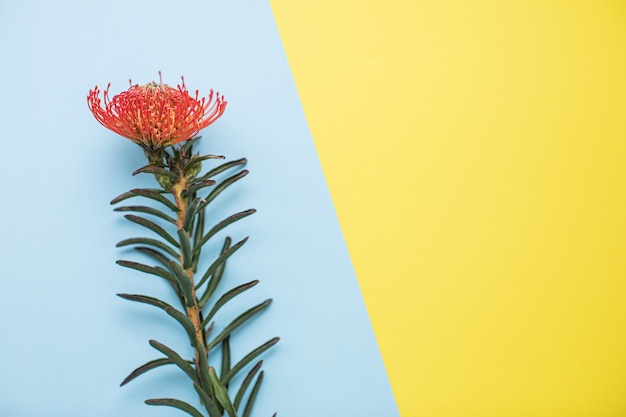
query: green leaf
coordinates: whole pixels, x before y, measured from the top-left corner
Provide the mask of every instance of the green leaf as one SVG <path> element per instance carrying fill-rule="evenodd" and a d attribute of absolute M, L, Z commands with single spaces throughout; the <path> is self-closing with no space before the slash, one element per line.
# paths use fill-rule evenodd
<path fill-rule="evenodd" d="M 221 405 L 227 412 L 230 417 L 237 417 L 236 412 L 232 403 L 229 396 L 227 388 L 224 386 L 218 377 L 213 367 L 209 367 L 209 375 L 213 386 L 215 391 L 216 398 Z"/>
<path fill-rule="evenodd" d="M 149 229 L 157 234 L 162 237 L 170 243 L 177 248 L 179 248 L 179 243 L 166 231 L 161 227 L 155 223 L 144 218 L 130 214 L 123 216 L 130 221 L 140 225 Z"/>
<path fill-rule="evenodd" d="M 163 265 L 169 268 L 169 263 L 173 260 L 160 252 L 151 248 L 138 246 L 133 249 L 148 256 L 157 261 Z M 174 257 L 177 258 L 177 256 Z"/>
<path fill-rule="evenodd" d="M 162 242 L 155 239 L 147 238 L 132 238 L 130 239 L 126 239 L 121 241 L 117 243 L 116 247 L 120 247 L 137 244 L 141 244 L 150 245 L 163 250 L 176 259 L 179 256 L 177 252 L 165 243 Z"/>
<path fill-rule="evenodd" d="M 263 310 L 268 307 L 272 300 L 268 299 L 263 302 L 251 308 L 236 318 L 217 336 L 207 345 L 207 351 L 209 351 L 222 341 L 226 337 L 236 329 L 242 325 L 247 321 Z"/>
<path fill-rule="evenodd" d="M 247 158 L 243 158 L 234 161 L 230 161 L 219 166 L 209 171 L 197 180 L 202 181 L 211 178 L 231 168 L 241 165 L 245 165 L 247 162 Z"/>
<path fill-rule="evenodd" d="M 126 199 L 136 196 L 140 196 L 152 199 L 164 205 L 169 208 L 174 212 L 178 212 L 179 210 L 174 203 L 162 194 L 166 192 L 164 190 L 154 189 L 134 189 L 130 191 L 122 194 L 111 201 L 111 204 L 115 204 Z"/>
<path fill-rule="evenodd" d="M 257 280 L 253 280 L 253 281 L 243 284 L 234 288 L 230 290 L 224 294 L 218 299 L 209 313 L 204 320 L 201 326 L 202 327 L 209 322 L 221 307 L 236 296 L 242 293 L 258 284 L 260 282 Z"/>
<path fill-rule="evenodd" d="M 164 365 L 174 364 L 175 363 L 168 358 L 158 358 L 160 359 L 153 360 L 139 367 L 129 374 L 122 382 L 119 386 L 123 386 L 137 377 L 142 374 L 148 371 Z"/>
<path fill-rule="evenodd" d="M 249 237 L 246 237 L 225 251 L 223 251 L 221 255 L 212 263 L 196 286 L 197 289 L 202 286 L 206 281 L 220 265 L 226 261 L 229 257 L 245 244 Z"/>
<path fill-rule="evenodd" d="M 172 172 L 162 166 L 152 165 L 147 165 L 138 169 L 131 174 L 134 176 L 140 173 L 147 173 L 166 176 L 174 180 L 175 182 L 179 178 L 178 174 Z"/>
<path fill-rule="evenodd" d="M 246 176 L 250 172 L 247 170 L 242 170 L 236 174 L 224 180 L 216 186 L 202 203 L 201 208 L 206 207 L 212 201 L 222 192 L 228 187 L 240 179 Z"/>
<path fill-rule="evenodd" d="M 190 341 L 191 347 L 196 347 L 198 344 L 198 340 L 196 339 L 195 328 L 193 324 L 189 318 L 184 314 L 178 310 L 170 306 L 165 308 L 165 311 L 172 317 L 179 322 L 186 332 Z"/>
<path fill-rule="evenodd" d="M 225 159 L 225 157 L 224 156 L 209 154 L 199 157 L 196 157 L 195 160 L 200 161 L 204 161 L 210 159 Z"/>
<path fill-rule="evenodd" d="M 183 260 L 183 269 L 187 270 L 187 269 L 191 268 L 193 260 L 192 256 L 191 243 L 188 233 L 185 229 L 180 229 L 177 231 L 179 239 L 181 252 Z"/>
<path fill-rule="evenodd" d="M 199 181 L 195 182 L 186 189 L 182 194 L 182 196 L 186 198 L 193 195 L 198 191 L 202 189 L 207 187 L 212 186 L 217 182 L 213 180 L 205 180 L 203 181 Z"/>
<path fill-rule="evenodd" d="M 134 294 L 118 293 L 117 296 L 124 299 L 154 306 L 164 310 L 168 308 L 173 309 L 173 307 L 167 303 L 163 301 L 153 297 L 142 295 Z"/>
<path fill-rule="evenodd" d="M 221 281 L 226 265 L 226 261 L 219 264 L 215 269 L 204 293 L 198 301 L 199 309 L 203 309 L 205 305 L 208 301 L 218 286 Z M 222 256 L 230 247 L 231 241 L 230 237 L 226 237 L 221 252 Z"/>
<path fill-rule="evenodd" d="M 253 387 L 243 412 L 242 417 L 249 417 L 250 415 L 255 401 L 263 379 L 264 373 L 265 372 L 261 371 Z"/>
<path fill-rule="evenodd" d="M 192 289 L 192 283 L 190 278 L 178 263 L 174 261 L 170 261 L 169 266 L 175 277 L 185 298 L 185 303 L 187 307 L 192 307 L 194 304 L 194 299 Z"/>
<path fill-rule="evenodd" d="M 171 398 L 157 398 L 145 400 L 146 405 L 167 406 L 179 409 L 185 412 L 193 417 L 204 417 L 196 408 L 189 404 L 183 401 Z"/>
<path fill-rule="evenodd" d="M 242 369 L 249 363 L 265 351 L 276 344 L 281 339 L 278 337 L 274 337 L 265 343 L 255 349 L 243 358 L 226 374 L 222 374 L 222 380 L 225 385 L 229 383 L 232 378 Z"/>
<path fill-rule="evenodd" d="M 239 406 L 248 387 L 254 378 L 256 374 L 260 369 L 263 363 L 263 360 L 259 360 L 261 361 L 257 362 L 244 379 L 235 397 L 234 401 L 234 405 L 237 410 L 239 409 Z"/>
<path fill-rule="evenodd" d="M 116 207 L 113 211 L 122 212 L 126 212 L 130 211 L 135 212 L 140 212 L 153 215 L 160 218 L 165 220 L 175 225 L 177 220 L 159 210 L 146 206 L 123 206 L 121 207 Z"/>
<path fill-rule="evenodd" d="M 254 209 L 250 209 L 232 215 L 223 220 L 210 229 L 200 240 L 194 243 L 194 251 L 199 251 L 202 246 L 212 237 L 220 231 L 229 225 L 252 214 L 257 211 Z"/>
<path fill-rule="evenodd" d="M 191 380 L 197 383 L 200 383 L 198 376 L 194 368 L 190 365 L 188 361 L 183 359 L 180 355 L 170 348 L 163 344 L 159 342 L 154 340 L 150 340 L 149 343 L 152 347 L 162 353 L 181 369 L 186 374 L 188 375 Z"/>
<path fill-rule="evenodd" d="M 230 335 L 222 341 L 222 345 L 221 354 L 222 352 L 221 370 L 220 375 L 222 379 L 229 373 L 231 364 L 231 357 L 230 344 L 229 339 L 230 341 Z M 225 387 L 228 388 L 228 382 L 223 381 Z"/>
<path fill-rule="evenodd" d="M 176 284 L 177 281 L 174 275 L 160 267 L 151 267 L 144 264 L 139 263 L 130 261 L 123 260 L 119 260 L 115 262 L 121 266 L 133 269 L 150 274 L 158 276 L 165 279 L 170 282 Z"/>
<path fill-rule="evenodd" d="M 209 414 L 209 417 L 222 417 L 222 414 L 218 408 L 215 402 L 198 384 L 194 383 L 194 387 L 206 409 Z"/>
<path fill-rule="evenodd" d="M 182 228 L 191 233 L 192 229 L 194 220 L 197 212 L 198 212 L 198 208 L 202 199 L 200 198 L 194 198 L 192 202 L 188 206 L 185 215 L 185 220 Z"/>
<path fill-rule="evenodd" d="M 202 236 L 204 232 L 205 220 L 205 211 L 201 209 L 198 213 L 196 225 L 195 230 L 193 237 L 193 245 L 195 249 Z M 200 249 L 196 250 L 194 249 L 192 254 L 193 258 L 193 272 L 196 272 L 201 253 Z"/>

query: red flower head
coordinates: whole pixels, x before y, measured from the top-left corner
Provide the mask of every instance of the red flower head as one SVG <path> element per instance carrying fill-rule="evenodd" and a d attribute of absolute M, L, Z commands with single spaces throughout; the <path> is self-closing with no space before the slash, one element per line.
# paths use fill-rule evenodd
<path fill-rule="evenodd" d="M 109 94 L 110 83 L 104 93 L 104 108 L 101 103 L 100 90 L 97 86 L 88 93 L 88 105 L 95 118 L 105 127 L 133 141 L 146 149 L 156 149 L 183 142 L 197 135 L 200 130 L 210 125 L 220 117 L 226 108 L 227 103 L 222 96 L 212 90 L 207 98 L 199 98 L 199 92 L 195 91 L 195 98 L 190 95 L 184 83 L 184 77 L 181 84 L 174 88 L 165 84 L 153 82 L 142 86 L 136 85 L 110 99 Z"/>

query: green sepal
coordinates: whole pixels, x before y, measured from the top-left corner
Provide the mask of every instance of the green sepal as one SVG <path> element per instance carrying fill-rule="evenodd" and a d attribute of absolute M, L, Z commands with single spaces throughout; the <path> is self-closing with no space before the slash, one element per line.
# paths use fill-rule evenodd
<path fill-rule="evenodd" d="M 214 226 L 199 240 L 194 244 L 194 251 L 199 251 L 202 246 L 207 243 L 210 238 L 229 225 L 252 214 L 253 214 L 257 211 L 254 209 L 250 209 L 234 214 L 221 221 Z"/>
<path fill-rule="evenodd" d="M 194 326 L 190 319 L 184 314 L 178 310 L 170 306 L 165 308 L 166 313 L 172 317 L 179 322 L 186 332 L 190 341 L 191 346 L 195 348 L 198 344 L 198 340 L 196 339 L 195 330 Z"/>
<path fill-rule="evenodd" d="M 147 173 L 165 176 L 175 181 L 179 178 L 178 174 L 172 172 L 168 170 L 161 166 L 151 164 L 140 168 L 133 172 L 132 175 L 135 176 L 141 173 Z"/>
<path fill-rule="evenodd" d="M 237 317 L 218 335 L 210 342 L 207 345 L 207 351 L 209 351 L 222 341 L 222 340 L 247 321 L 263 310 L 268 307 L 272 300 L 273 299 L 268 299 L 263 302 L 251 308 Z"/>
<path fill-rule="evenodd" d="M 198 208 L 202 200 L 201 198 L 194 198 L 192 202 L 188 206 L 185 215 L 185 220 L 182 228 L 191 233 L 195 217 L 198 211 Z"/>
<path fill-rule="evenodd" d="M 157 398 L 145 400 L 146 405 L 167 406 L 179 409 L 185 412 L 193 417 L 204 417 L 196 408 L 189 404 L 183 401 L 171 398 Z"/>
<path fill-rule="evenodd" d="M 234 405 L 237 410 L 239 409 L 239 406 L 243 398 L 248 387 L 254 378 L 256 374 L 260 369 L 263 363 L 263 360 L 261 360 L 255 364 L 255 365 L 249 372 L 242 382 L 240 387 L 235 397 L 234 401 Z"/>
<path fill-rule="evenodd" d="M 170 255 L 175 258 L 179 256 L 177 252 L 165 243 L 161 241 L 155 239 L 149 238 L 132 238 L 126 239 L 121 241 L 116 244 L 116 247 L 120 247 L 137 244 L 141 244 L 150 245 L 165 251 Z"/>
<path fill-rule="evenodd" d="M 201 327 L 204 327 L 205 324 L 209 322 L 221 307 L 236 296 L 242 293 L 258 284 L 260 282 L 257 280 L 253 280 L 253 281 L 243 284 L 232 289 L 222 295 L 215 303 L 213 307 L 205 318 Z"/>
<path fill-rule="evenodd" d="M 221 378 L 223 383 L 227 385 L 234 376 L 249 363 L 261 354 L 277 343 L 281 339 L 278 337 L 274 337 L 265 343 L 255 349 L 243 358 L 236 364 L 232 368 L 227 374 L 222 374 Z"/>
<path fill-rule="evenodd" d="M 197 143 L 202 137 L 203 136 L 196 136 L 192 138 L 191 138 L 184 142 L 184 143 L 180 149 L 180 153 L 183 154 L 189 154 L 192 150 L 193 145 Z"/>
<path fill-rule="evenodd" d="M 242 417 L 249 417 L 250 415 L 255 401 L 263 379 L 264 371 L 261 371 L 259 374 L 253 387 L 247 402 L 243 412 Z"/>
<path fill-rule="evenodd" d="M 224 180 L 217 185 L 206 198 L 202 203 L 201 208 L 206 207 L 212 201 L 222 192 L 228 187 L 234 183 L 238 180 L 246 176 L 250 172 L 247 170 L 242 170 L 236 174 Z"/>
<path fill-rule="evenodd" d="M 194 369 L 187 360 L 183 359 L 180 355 L 170 348 L 163 344 L 155 340 L 149 340 L 149 344 L 155 349 L 162 353 L 168 358 L 184 372 L 193 382 L 200 383 L 198 375 Z"/>
<path fill-rule="evenodd" d="M 209 417 L 222 417 L 222 414 L 218 408 L 215 400 L 210 397 L 198 384 L 194 383 L 194 387 L 206 409 L 209 414 Z"/>
<path fill-rule="evenodd" d="M 224 271 L 226 267 L 226 261 L 222 262 L 216 267 L 206 288 L 203 295 L 198 299 L 198 304 L 201 310 L 205 305 L 213 294 L 221 281 L 223 276 Z M 220 255 L 223 255 L 230 247 L 232 241 L 230 237 L 226 237 L 223 245 L 221 251 Z"/>
<path fill-rule="evenodd" d="M 134 189 L 130 191 L 122 194 L 111 201 L 111 204 L 115 204 L 128 198 L 136 196 L 141 196 L 152 199 L 161 203 L 175 212 L 178 212 L 179 210 L 174 203 L 163 195 L 166 191 L 158 189 Z"/>
<path fill-rule="evenodd" d="M 168 358 L 160 358 L 155 360 L 150 361 L 136 369 L 123 380 L 120 386 L 123 386 L 131 381 L 140 375 L 148 371 L 164 365 L 175 364 L 172 360 Z"/>
<path fill-rule="evenodd" d="M 230 247 L 225 251 L 212 263 L 196 286 L 196 288 L 201 287 L 219 266 L 223 263 L 234 253 L 242 246 L 245 244 L 248 239 L 248 236 L 234 245 Z"/>
<path fill-rule="evenodd" d="M 137 270 L 143 272 L 161 277 L 174 284 L 177 284 L 177 278 L 168 271 L 162 268 L 158 267 L 151 267 L 147 265 L 131 261 L 119 260 L 115 262 L 121 266 Z"/>
<path fill-rule="evenodd" d="M 175 278 L 177 281 L 183 294 L 185 301 L 185 305 L 188 307 L 192 307 L 194 304 L 194 299 L 192 289 L 192 284 L 190 278 L 178 263 L 174 261 L 170 261 L 169 264 L 170 269 L 174 274 Z"/>
<path fill-rule="evenodd" d="M 209 375 L 210 379 L 215 391 L 216 398 L 220 404 L 226 411 L 230 417 L 237 417 L 237 415 L 233 405 L 230 399 L 227 388 L 223 385 L 216 373 L 214 367 L 209 367 Z"/>
<path fill-rule="evenodd" d="M 183 262 L 183 269 L 187 270 L 187 269 L 191 268 L 193 262 L 192 253 L 191 242 L 188 233 L 185 229 L 179 229 L 177 232 L 179 238 L 180 246 Z"/>
<path fill-rule="evenodd" d="M 203 181 L 221 173 L 231 168 L 241 165 L 245 165 L 247 162 L 247 158 L 243 158 L 234 161 L 230 161 L 219 166 L 209 171 L 201 177 L 197 181 Z"/>
<path fill-rule="evenodd" d="M 164 229 L 155 223 L 144 218 L 130 214 L 123 216 L 130 221 L 137 224 L 147 228 L 162 237 L 170 243 L 177 248 L 179 248 L 179 243 Z"/>

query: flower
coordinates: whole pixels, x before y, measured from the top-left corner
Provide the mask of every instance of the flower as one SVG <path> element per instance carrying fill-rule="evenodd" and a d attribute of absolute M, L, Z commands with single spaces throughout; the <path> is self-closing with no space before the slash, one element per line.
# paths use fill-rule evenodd
<path fill-rule="evenodd" d="M 161 82 L 154 82 L 144 85 L 131 85 L 129 89 L 110 99 L 109 93 L 110 83 L 104 93 L 104 108 L 100 98 L 100 90 L 97 86 L 87 95 L 88 106 L 96 119 L 105 127 L 149 150 L 159 149 L 191 139 L 202 129 L 216 121 L 223 113 L 227 104 L 223 96 L 211 90 L 207 98 L 200 98 L 197 89 L 194 97 L 190 95 L 181 76 L 182 83 L 175 88 Z"/>

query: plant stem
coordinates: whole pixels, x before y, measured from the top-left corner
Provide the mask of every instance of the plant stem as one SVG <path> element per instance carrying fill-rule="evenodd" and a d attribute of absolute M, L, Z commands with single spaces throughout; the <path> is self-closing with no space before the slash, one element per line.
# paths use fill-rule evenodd
<path fill-rule="evenodd" d="M 185 306 L 186 313 L 194 327 L 195 333 L 195 344 L 194 348 L 195 354 L 195 364 L 201 384 L 201 388 L 210 393 L 212 393 L 210 380 L 208 378 L 208 356 L 203 329 L 201 325 L 202 321 L 201 312 L 196 295 L 193 267 L 184 269 L 191 283 L 191 289 L 193 301 L 193 306 Z M 189 202 L 187 198 L 182 195 L 188 186 L 188 182 L 184 175 L 180 175 L 178 180 L 171 190 L 175 201 L 176 206 L 179 210 L 177 214 L 177 227 L 179 231 L 182 229 L 186 219 L 186 213 Z M 184 261 L 182 249 L 178 257 L 182 268 Z"/>

